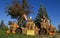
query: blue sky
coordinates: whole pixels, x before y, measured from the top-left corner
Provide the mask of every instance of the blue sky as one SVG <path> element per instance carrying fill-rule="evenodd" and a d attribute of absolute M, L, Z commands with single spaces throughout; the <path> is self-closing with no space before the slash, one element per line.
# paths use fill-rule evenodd
<path fill-rule="evenodd" d="M 28 3 L 34 7 L 33 10 L 35 14 L 33 14 L 29 15 L 33 17 L 33 19 L 34 19 L 36 15 L 37 14 L 40 7 L 40 3 L 42 3 L 47 9 L 48 14 L 50 18 L 53 25 L 57 27 L 58 24 L 59 26 L 60 22 L 60 0 L 28 0 Z M 8 21 L 11 20 L 12 20 L 12 21 L 16 19 L 11 19 L 11 17 L 9 15 L 8 17 L 6 13 L 5 15 L 5 9 L 4 8 L 8 5 L 5 3 L 10 2 L 12 1 L 10 0 L 0 0 L 0 21 L 3 20 L 4 20 L 4 23 L 7 24 L 8 24 Z"/>

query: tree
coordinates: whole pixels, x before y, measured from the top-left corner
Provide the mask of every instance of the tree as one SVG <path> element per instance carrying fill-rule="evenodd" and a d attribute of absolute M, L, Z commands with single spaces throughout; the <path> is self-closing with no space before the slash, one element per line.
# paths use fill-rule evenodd
<path fill-rule="evenodd" d="M 60 34 L 60 25 L 58 25 L 58 31 Z"/>
<path fill-rule="evenodd" d="M 1 22 L 0 28 L 4 28 L 5 26 L 3 19 Z"/>
<path fill-rule="evenodd" d="M 32 13 L 31 7 L 32 8 L 27 2 L 26 0 L 23 0 L 21 5 L 20 2 L 17 0 L 13 0 L 11 5 L 9 7 L 8 5 L 7 11 L 7 15 L 10 15 L 12 19 L 13 18 L 18 20 L 18 24 L 22 22 L 24 21 L 22 20 L 27 20 L 27 16 L 31 13 Z"/>
<path fill-rule="evenodd" d="M 46 8 L 41 4 L 37 15 L 35 19 L 36 26 L 37 25 L 40 29 L 41 18 L 43 18 L 44 15 L 48 20 L 49 18 L 49 17 L 47 13 Z"/>

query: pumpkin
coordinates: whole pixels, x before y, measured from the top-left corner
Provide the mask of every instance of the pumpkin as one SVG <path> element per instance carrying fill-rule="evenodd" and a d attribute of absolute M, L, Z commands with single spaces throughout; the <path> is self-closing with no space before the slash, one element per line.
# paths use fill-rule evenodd
<path fill-rule="evenodd" d="M 49 35 L 54 36 L 55 34 L 56 33 L 51 33 L 51 31 Z"/>
<path fill-rule="evenodd" d="M 8 30 L 5 32 L 8 34 L 11 32 Z"/>
<path fill-rule="evenodd" d="M 50 34 L 51 35 L 52 35 L 51 31 Z"/>

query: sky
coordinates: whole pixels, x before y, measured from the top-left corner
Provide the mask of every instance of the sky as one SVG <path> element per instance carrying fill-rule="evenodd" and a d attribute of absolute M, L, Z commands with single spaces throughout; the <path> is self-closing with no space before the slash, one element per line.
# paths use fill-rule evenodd
<path fill-rule="evenodd" d="M 31 15 L 34 20 L 36 16 L 40 7 L 40 3 L 41 3 L 46 7 L 47 11 L 48 14 L 50 19 L 51 19 L 52 24 L 57 27 L 60 23 L 60 0 L 27 0 L 30 5 L 34 7 L 33 10 L 35 14 L 30 14 L 30 17 Z M 5 7 L 7 6 L 7 2 L 11 2 L 11 0 L 0 0 L 0 21 L 3 20 L 5 21 L 3 22 L 7 25 L 8 25 L 8 21 L 12 21 L 17 19 L 11 19 L 11 17 L 6 15 L 8 14 L 5 13 Z"/>

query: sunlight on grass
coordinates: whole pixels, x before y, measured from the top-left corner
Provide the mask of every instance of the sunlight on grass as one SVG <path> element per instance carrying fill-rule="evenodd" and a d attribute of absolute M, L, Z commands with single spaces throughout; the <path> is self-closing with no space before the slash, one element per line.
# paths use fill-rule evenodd
<path fill-rule="evenodd" d="M 9 33 L 11 34 L 6 34 L 6 31 L 4 30 L 0 30 L 0 38 L 40 38 L 44 37 L 45 38 L 49 38 L 49 36 L 47 35 L 43 35 L 45 36 L 40 35 L 36 36 L 38 35 L 33 36 L 22 34 L 13 34 Z M 54 38 L 56 38 L 57 35 L 53 37 Z M 58 36 L 59 36 L 60 36 L 59 33 Z M 59 37 L 58 37 L 58 38 L 59 38 Z"/>

